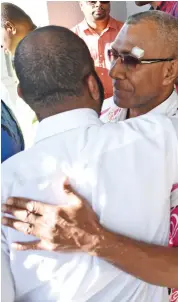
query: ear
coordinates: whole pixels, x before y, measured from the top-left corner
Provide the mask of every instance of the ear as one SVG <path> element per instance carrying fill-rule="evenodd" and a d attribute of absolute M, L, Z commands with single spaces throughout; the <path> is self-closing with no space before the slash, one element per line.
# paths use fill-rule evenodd
<path fill-rule="evenodd" d="M 8 21 L 6 21 L 4 27 L 9 34 L 14 35 L 15 35 L 17 31 L 16 27 L 12 22 Z"/>
<path fill-rule="evenodd" d="M 81 11 L 83 11 L 83 8 L 85 4 L 84 1 L 79 1 L 79 3 Z"/>
<path fill-rule="evenodd" d="M 19 83 L 17 86 L 17 93 L 19 97 L 23 99 L 23 96 L 20 85 Z"/>
<path fill-rule="evenodd" d="M 178 78 L 178 59 L 176 59 L 172 61 L 167 63 L 166 65 L 167 65 L 165 70 L 165 74 L 163 82 L 163 85 L 166 86 L 172 83 L 175 83 L 177 78 Z"/>
<path fill-rule="evenodd" d="M 100 94 L 98 84 L 95 78 L 91 73 L 88 77 L 87 81 L 88 85 L 89 92 L 92 98 L 96 101 L 98 101 L 100 98 Z"/>

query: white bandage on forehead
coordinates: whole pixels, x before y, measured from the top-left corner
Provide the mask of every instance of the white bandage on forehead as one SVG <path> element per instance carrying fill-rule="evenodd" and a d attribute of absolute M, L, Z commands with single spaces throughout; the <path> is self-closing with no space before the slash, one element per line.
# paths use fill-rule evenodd
<path fill-rule="evenodd" d="M 132 48 L 131 53 L 133 55 L 139 59 L 143 57 L 144 55 L 144 50 L 136 46 Z"/>

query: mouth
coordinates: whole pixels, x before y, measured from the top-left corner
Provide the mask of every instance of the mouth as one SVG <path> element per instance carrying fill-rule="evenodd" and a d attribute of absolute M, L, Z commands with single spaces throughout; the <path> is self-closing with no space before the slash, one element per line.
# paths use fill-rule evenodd
<path fill-rule="evenodd" d="M 124 93 L 124 92 L 127 93 L 132 93 L 133 91 L 132 87 L 131 86 L 127 84 L 127 82 L 125 83 L 121 81 L 113 81 L 113 89 L 115 94 L 116 92 L 116 94 L 121 92 Z"/>
<path fill-rule="evenodd" d="M 99 14 L 99 15 L 104 13 L 104 11 L 100 9 L 101 10 L 97 10 L 93 13 L 98 14 Z"/>
<path fill-rule="evenodd" d="M 115 94 L 120 93 L 132 93 L 132 91 L 124 87 L 116 87 L 118 88 L 114 87 L 114 93 L 117 93 Z"/>

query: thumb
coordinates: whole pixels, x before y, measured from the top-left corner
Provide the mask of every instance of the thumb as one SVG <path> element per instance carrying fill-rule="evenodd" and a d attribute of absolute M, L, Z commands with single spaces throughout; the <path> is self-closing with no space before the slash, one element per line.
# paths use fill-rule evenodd
<path fill-rule="evenodd" d="M 82 206 L 85 200 L 79 193 L 77 193 L 70 183 L 68 178 L 65 178 L 63 184 L 63 188 L 66 194 L 71 197 L 71 200 L 73 200 L 74 204 L 80 206 Z"/>
<path fill-rule="evenodd" d="M 69 179 L 70 178 L 66 177 L 63 182 L 63 188 L 64 190 L 67 194 L 74 193 L 74 191 L 69 181 Z"/>

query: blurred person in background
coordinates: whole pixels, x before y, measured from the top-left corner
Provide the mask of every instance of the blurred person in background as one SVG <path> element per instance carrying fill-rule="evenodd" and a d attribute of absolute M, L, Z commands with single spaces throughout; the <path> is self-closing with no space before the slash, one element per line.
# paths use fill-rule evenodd
<path fill-rule="evenodd" d="M 139 6 L 143 6 L 149 4 L 151 5 L 150 10 L 159 10 L 167 13 L 177 18 L 178 18 L 178 1 L 135 1 L 136 5 Z"/>
<path fill-rule="evenodd" d="M 7 2 L 3 2 L 1 5 L 1 41 L 4 52 L 9 54 L 11 59 L 12 66 L 13 84 L 16 87 L 18 83 L 13 65 L 13 60 L 16 48 L 20 41 L 27 35 L 32 31 L 36 29 L 36 25 L 35 25 L 30 17 L 19 7 L 11 3 Z M 33 110 L 20 98 L 16 95 L 12 108 L 14 115 L 15 115 L 22 130 L 25 142 L 25 146 L 28 147 L 33 143 L 36 125 L 37 124 L 33 125 L 37 120 L 36 116 Z"/>
<path fill-rule="evenodd" d="M 104 87 L 105 97 L 106 98 L 113 96 L 112 81 L 108 74 L 108 65 L 107 50 L 110 46 L 110 45 L 114 40 L 121 28 L 123 23 L 114 19 L 110 15 L 110 1 L 80 1 L 80 6 L 82 11 L 84 15 L 84 20 L 80 23 L 75 26 L 72 30 L 84 40 L 87 45 L 89 49 L 94 62 L 97 73 L 101 80 Z"/>
<path fill-rule="evenodd" d="M 1 162 L 3 162 L 10 157 L 23 150 L 24 150 L 24 141 L 22 133 L 17 121 L 12 111 L 7 104 L 9 103 L 9 99 L 8 92 L 2 82 L 1 84 Z"/>

